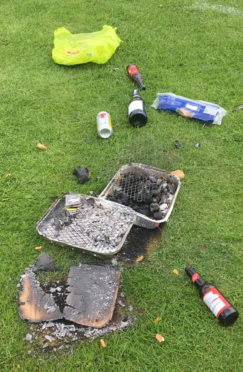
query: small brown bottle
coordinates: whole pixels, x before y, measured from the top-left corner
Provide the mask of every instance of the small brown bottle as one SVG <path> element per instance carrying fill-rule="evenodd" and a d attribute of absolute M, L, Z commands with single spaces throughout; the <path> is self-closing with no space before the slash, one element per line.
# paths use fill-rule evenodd
<path fill-rule="evenodd" d="M 143 82 L 141 73 L 139 71 L 136 65 L 134 64 L 129 64 L 127 67 L 127 72 L 131 79 L 139 85 L 140 89 L 145 90 L 146 88 Z"/>
<path fill-rule="evenodd" d="M 146 124 L 147 122 L 147 115 L 145 106 L 144 102 L 140 96 L 139 94 L 139 90 L 138 89 L 134 89 L 133 93 L 133 97 L 131 102 L 128 107 L 128 115 L 130 124 L 135 127 L 140 127 Z"/>
<path fill-rule="evenodd" d="M 210 310 L 219 320 L 223 326 L 231 326 L 237 319 L 239 315 L 238 311 L 234 308 L 218 289 L 215 285 L 206 282 L 196 271 L 193 267 L 187 266 L 185 269 L 186 272 L 198 289 L 201 297 Z"/>

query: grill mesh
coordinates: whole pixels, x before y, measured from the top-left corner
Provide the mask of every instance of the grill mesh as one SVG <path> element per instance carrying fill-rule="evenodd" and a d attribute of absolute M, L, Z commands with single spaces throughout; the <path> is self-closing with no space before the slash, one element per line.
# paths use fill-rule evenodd
<path fill-rule="evenodd" d="M 82 249 L 99 255 L 112 255 L 118 252 L 121 248 L 127 235 L 131 228 L 135 218 L 134 214 L 130 208 L 107 201 L 94 198 L 97 201 L 95 207 L 87 203 L 84 210 L 82 205 L 75 215 L 70 216 L 65 209 L 65 198 L 63 197 L 54 204 L 40 221 L 37 226 L 37 231 L 48 239 L 52 241 Z M 90 198 L 88 197 L 82 199 L 85 200 Z"/>
<path fill-rule="evenodd" d="M 118 183 L 119 187 L 121 187 L 121 191 L 123 191 L 129 199 L 131 199 L 136 202 L 142 203 L 147 201 L 147 199 L 152 197 L 153 193 L 153 191 L 157 189 L 157 187 L 156 182 L 153 187 L 150 183 L 146 182 L 149 181 L 151 177 L 144 175 L 137 175 L 131 172 L 123 175 L 122 176 Z"/>

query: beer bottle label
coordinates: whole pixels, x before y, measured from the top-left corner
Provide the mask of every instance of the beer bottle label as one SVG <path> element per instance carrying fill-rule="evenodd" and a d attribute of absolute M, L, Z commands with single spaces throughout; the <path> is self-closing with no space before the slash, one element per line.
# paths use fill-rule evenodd
<path fill-rule="evenodd" d="M 218 288 L 210 288 L 205 294 L 204 293 L 203 300 L 208 307 L 214 315 L 218 318 L 222 312 L 223 311 L 231 306 L 230 304 L 217 289 Z"/>
<path fill-rule="evenodd" d="M 129 104 L 128 109 L 128 114 L 129 116 L 131 112 L 137 110 L 141 110 L 141 111 L 145 110 L 143 108 L 143 101 L 141 100 L 137 100 L 133 101 Z"/>

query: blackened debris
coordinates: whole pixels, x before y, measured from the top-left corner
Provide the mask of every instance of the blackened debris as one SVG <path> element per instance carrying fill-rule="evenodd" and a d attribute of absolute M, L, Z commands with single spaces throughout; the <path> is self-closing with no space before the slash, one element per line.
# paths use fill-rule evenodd
<path fill-rule="evenodd" d="M 25 273 L 21 277 L 22 290 L 19 295 L 19 313 L 21 318 L 34 322 L 51 321 L 59 319 L 65 319 L 81 325 L 99 328 L 104 327 L 112 318 L 120 283 L 121 273 L 122 269 L 106 265 L 95 265 L 81 264 L 77 267 L 71 267 L 67 281 L 52 283 L 42 287 L 37 279 L 32 267 L 26 269 Z"/>
<path fill-rule="evenodd" d="M 140 256 L 146 256 L 149 250 L 153 248 L 161 242 L 163 225 L 160 225 L 160 229 L 153 229 L 151 230 L 136 226 L 133 226 L 124 244 L 122 249 L 116 257 L 116 261 L 120 261 L 130 263 L 136 262 L 137 258 Z"/>
<path fill-rule="evenodd" d="M 91 176 L 91 174 L 88 169 L 89 168 L 87 168 L 78 167 L 74 169 L 73 174 L 77 177 L 78 183 L 82 184 L 87 183 Z"/>
<path fill-rule="evenodd" d="M 44 253 L 40 255 L 36 264 L 34 267 L 33 271 L 55 271 L 59 270 L 59 268 L 48 254 Z"/>
<path fill-rule="evenodd" d="M 179 148 L 183 147 L 182 143 L 180 141 L 176 140 L 174 144 L 175 144 L 175 147 Z"/>

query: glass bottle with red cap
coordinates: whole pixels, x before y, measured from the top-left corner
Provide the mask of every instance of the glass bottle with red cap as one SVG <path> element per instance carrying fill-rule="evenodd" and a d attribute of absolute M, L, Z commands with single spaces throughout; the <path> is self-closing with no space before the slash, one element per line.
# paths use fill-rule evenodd
<path fill-rule="evenodd" d="M 224 326 L 231 326 L 237 319 L 239 315 L 238 311 L 233 307 L 230 303 L 217 288 L 214 284 L 208 283 L 203 279 L 193 267 L 187 266 L 185 269 L 186 272 L 198 289 L 201 297 L 212 313 L 219 319 L 220 323 Z"/>

